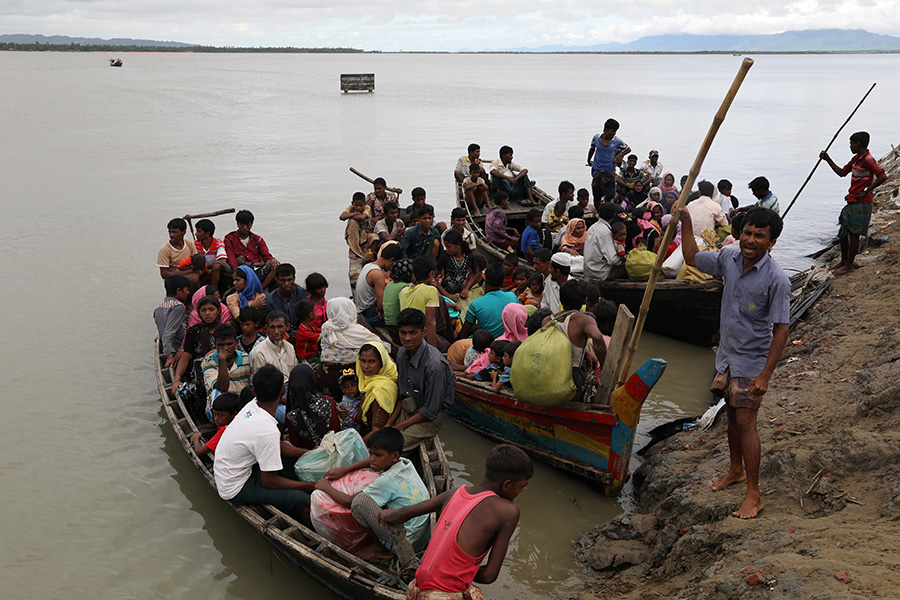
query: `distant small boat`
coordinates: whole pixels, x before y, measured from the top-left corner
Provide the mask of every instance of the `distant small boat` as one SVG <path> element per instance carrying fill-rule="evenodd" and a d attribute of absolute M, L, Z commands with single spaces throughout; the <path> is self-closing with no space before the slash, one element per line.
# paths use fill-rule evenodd
<path fill-rule="evenodd" d="M 109 59 L 110 65 L 112 67 L 122 67 L 123 65 L 123 61 L 119 58 L 115 58 L 117 59 Z"/>
<path fill-rule="evenodd" d="M 733 56 L 737 56 L 738 57 L 743 55 L 740 53 L 735 52 L 734 54 L 733 52 Z"/>

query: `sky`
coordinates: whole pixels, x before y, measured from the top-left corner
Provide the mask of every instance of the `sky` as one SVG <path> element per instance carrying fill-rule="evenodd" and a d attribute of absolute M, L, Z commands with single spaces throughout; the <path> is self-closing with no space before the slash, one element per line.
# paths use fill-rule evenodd
<path fill-rule="evenodd" d="M 354 47 L 366 50 L 417 51 L 493 50 L 548 45 L 584 46 L 612 42 L 628 42 L 645 36 L 678 33 L 703 34 L 771 34 L 791 30 L 835 28 L 865 30 L 894 36 L 900 32 L 896 0 L 754 0 L 739 2 L 712 0 L 418 0 L 127 0 L 0 0 L 0 32 L 108 38 L 123 37 L 226 46 Z"/>

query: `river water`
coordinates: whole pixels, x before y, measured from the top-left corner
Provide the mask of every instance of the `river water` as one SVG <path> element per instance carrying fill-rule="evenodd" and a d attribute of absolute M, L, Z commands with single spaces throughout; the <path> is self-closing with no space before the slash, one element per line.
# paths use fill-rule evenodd
<path fill-rule="evenodd" d="M 622 122 L 620 134 L 642 158 L 656 148 L 666 169 L 685 174 L 741 59 L 729 56 L 473 55 L 260 55 L 125 54 L 122 69 L 109 69 L 102 53 L 0 53 L 0 194 L 4 229 L 0 250 L 13 284 L 1 298 L 5 418 L 0 421 L 1 565 L 7 597 L 262 598 L 302 593 L 311 600 L 333 597 L 285 562 L 211 490 L 190 464 L 163 418 L 152 369 L 152 310 L 164 294 L 153 258 L 166 237 L 165 223 L 174 216 L 231 207 L 251 209 L 276 258 L 293 263 L 301 276 L 318 269 L 331 281 L 329 296 L 346 295 L 346 252 L 337 215 L 364 183 L 347 171 L 350 166 L 406 190 L 422 185 L 443 220 L 454 203 L 449 173 L 469 142 L 478 141 L 488 157 L 508 143 L 542 188 L 552 192 L 562 178 L 587 188 L 589 176 L 583 162 L 592 136 L 610 115 Z M 872 82 L 897 69 L 900 56 L 760 56 L 740 92 L 706 161 L 705 177 L 732 179 L 739 198 L 750 199 L 746 181 L 765 174 L 785 207 L 835 130 Z M 499 583 L 488 587 L 490 598 L 540 598 L 557 589 L 578 589 L 569 543 L 580 532 L 619 513 L 622 505 L 551 469 L 540 466 L 527 492 L 519 498 L 523 516 Z M 668 371 L 644 408 L 640 430 L 706 409 L 713 352 L 645 334 L 636 361 L 655 355 L 669 360 Z M 792 212 L 774 255 L 786 267 L 799 269 L 836 229 L 835 220 L 847 182 L 821 169 Z M 833 148 L 838 161 L 849 159 L 845 138 L 857 128 L 873 132 L 872 152 L 881 157 L 900 136 L 892 110 L 899 83 L 883 80 Z M 489 442 L 450 421 L 442 433 L 457 481 L 478 481 Z M 375 94 L 339 94 L 341 72 L 375 72 Z M 234 227 L 231 218 L 218 218 L 219 236 Z"/>

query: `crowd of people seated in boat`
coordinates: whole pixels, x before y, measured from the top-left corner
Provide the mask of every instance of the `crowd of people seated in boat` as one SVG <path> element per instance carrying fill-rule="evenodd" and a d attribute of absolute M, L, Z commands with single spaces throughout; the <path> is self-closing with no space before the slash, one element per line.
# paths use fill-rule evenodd
<path fill-rule="evenodd" d="M 513 149 L 507 146 L 500 148 L 500 158 L 487 166 L 481 161 L 479 144 L 471 144 L 466 155 L 458 159 L 454 174 L 471 215 L 484 215 L 484 236 L 487 242 L 503 250 L 514 252 L 531 264 L 536 251 L 541 248 L 569 253 L 573 258 L 571 271 L 590 281 L 627 278 L 645 281 L 649 276 L 649 267 L 659 252 L 664 252 L 673 264 L 663 272 L 673 278 L 700 278 L 695 270 L 680 270 L 680 223 L 671 242 L 664 248 L 660 247 L 673 208 L 689 176 L 682 176 L 677 184 L 674 173 L 665 170 L 656 150 L 651 150 L 642 164 L 629 146 L 616 136 L 619 126 L 615 119 L 608 119 L 602 134 L 597 134 L 592 141 L 587 164 L 592 167 L 591 191 L 563 180 L 559 185 L 557 199 L 527 213 L 524 228 L 513 228 L 508 223 L 509 202 L 514 201 L 525 208 L 534 204 L 528 170 L 512 161 Z M 742 207 L 729 180 L 721 178 L 716 185 L 704 180 L 688 191 L 688 207 L 696 234 L 703 236 L 704 246 L 711 249 L 734 243 L 736 236 L 731 236 L 734 219 L 757 206 L 779 210 L 778 201 L 765 177 L 757 177 L 747 184 L 756 201 Z"/>

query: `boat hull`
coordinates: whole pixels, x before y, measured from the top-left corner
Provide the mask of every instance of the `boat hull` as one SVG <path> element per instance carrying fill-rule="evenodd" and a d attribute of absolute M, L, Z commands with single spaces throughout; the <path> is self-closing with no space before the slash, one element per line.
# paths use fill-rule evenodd
<path fill-rule="evenodd" d="M 456 379 L 456 402 L 449 412 L 459 422 L 496 441 L 520 446 L 535 458 L 589 481 L 609 496 L 616 496 L 629 477 L 628 467 L 641 406 L 652 388 L 664 372 L 667 363 L 659 359 L 651 359 L 629 379 L 620 392 L 624 397 L 614 396 L 610 407 L 571 403 L 560 407 L 541 407 L 529 405 L 507 394 L 495 393 L 488 387 L 466 380 Z"/>

